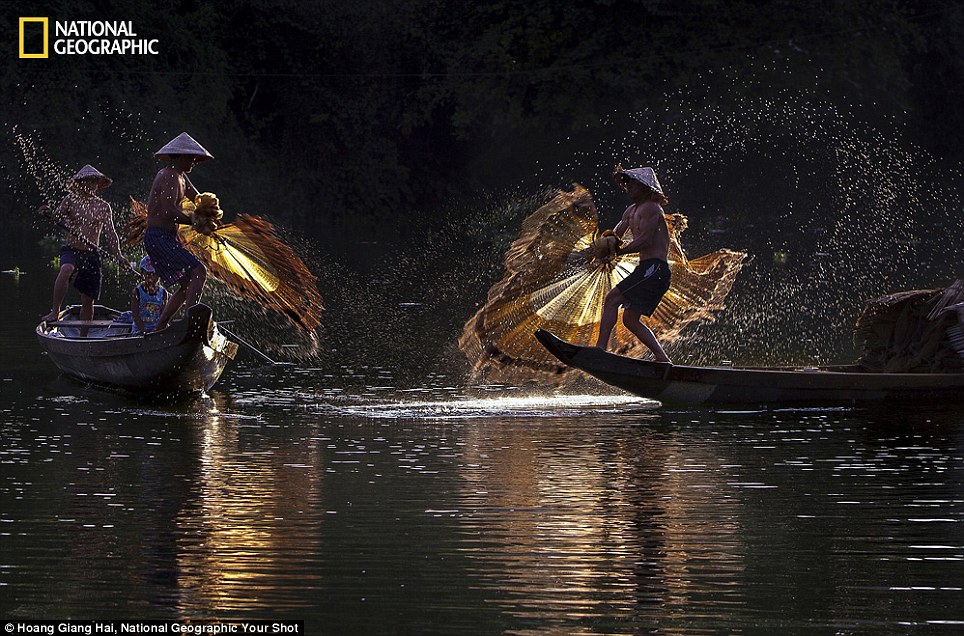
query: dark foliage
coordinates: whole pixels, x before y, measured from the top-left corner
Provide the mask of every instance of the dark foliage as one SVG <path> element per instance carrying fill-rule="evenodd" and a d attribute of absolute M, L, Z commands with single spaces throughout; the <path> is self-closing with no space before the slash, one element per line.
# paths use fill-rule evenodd
<path fill-rule="evenodd" d="M 264 213 L 315 231 L 365 232 L 385 239 L 432 228 L 438 211 L 453 194 L 523 180 L 547 145 L 570 135 L 589 135 L 607 114 L 646 108 L 669 91 L 684 88 L 723 109 L 741 93 L 740 76 L 756 78 L 745 90 L 790 88 L 795 79 L 787 67 L 818 80 L 813 89 L 841 102 L 863 104 L 877 116 L 903 119 L 928 149 L 960 160 L 964 139 L 961 91 L 964 8 L 951 2 L 870 0 L 836 3 L 699 0 L 492 1 L 415 0 L 393 3 L 370 0 L 338 0 L 315 4 L 283 0 L 218 2 L 86 2 L 62 0 L 35 3 L 30 13 L 57 19 L 131 20 L 141 36 L 160 40 L 161 56 L 56 56 L 46 60 L 16 60 L 0 68 L 4 125 L 41 134 L 52 160 L 69 166 L 97 161 L 134 195 L 144 196 L 154 169 L 151 151 L 186 129 L 219 157 L 201 168 L 203 188 L 226 194 L 225 207 L 236 212 Z M 4 145 L 2 161 L 16 166 L 16 145 Z M 16 33 L 16 16 L 1 17 L 5 33 Z M 399 223 L 399 211 L 416 215 Z"/>

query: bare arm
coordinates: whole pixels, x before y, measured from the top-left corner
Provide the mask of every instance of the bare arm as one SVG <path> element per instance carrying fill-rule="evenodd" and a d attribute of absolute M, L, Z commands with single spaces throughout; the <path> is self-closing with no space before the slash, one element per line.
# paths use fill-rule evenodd
<path fill-rule="evenodd" d="M 50 217 L 57 223 L 65 224 L 70 229 L 70 196 L 65 196 L 55 209 L 50 213 Z"/>
<path fill-rule="evenodd" d="M 36 211 L 43 216 L 55 224 L 69 230 L 70 226 L 68 222 L 69 218 L 70 197 L 68 196 L 62 199 L 55 209 L 51 210 L 50 206 L 46 203 L 39 206 Z"/>
<path fill-rule="evenodd" d="M 613 229 L 614 234 L 622 240 L 622 238 L 627 230 L 630 226 L 631 211 L 633 206 L 629 206 L 624 212 L 621 219 Z"/>
<path fill-rule="evenodd" d="M 127 266 L 128 263 L 120 248 L 120 241 L 113 221 L 111 208 L 108 203 L 107 207 L 105 224 L 106 234 L 106 238 L 112 254 L 117 258 L 117 260 Z"/>
<path fill-rule="evenodd" d="M 139 296 L 136 287 L 132 290 L 131 301 L 131 309 L 133 321 L 141 333 L 145 332 L 143 321 L 140 315 L 139 304 Z"/>
<path fill-rule="evenodd" d="M 198 196 L 199 192 L 190 180 L 186 174 L 183 175 L 185 185 L 185 189 L 184 193 L 192 202 Z"/>

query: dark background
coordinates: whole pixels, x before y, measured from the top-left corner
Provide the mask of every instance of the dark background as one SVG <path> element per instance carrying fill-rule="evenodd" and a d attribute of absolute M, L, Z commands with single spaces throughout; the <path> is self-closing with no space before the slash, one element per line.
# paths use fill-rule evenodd
<path fill-rule="evenodd" d="M 776 251 L 802 254 L 797 267 L 812 267 L 815 252 L 851 264 L 819 278 L 833 287 L 814 296 L 794 297 L 816 289 L 811 271 L 747 273 L 734 293 L 797 307 L 829 304 L 828 314 L 806 320 L 806 328 L 832 320 L 835 332 L 847 334 L 862 297 L 890 291 L 893 285 L 938 285 L 962 273 L 957 189 L 964 146 L 964 7 L 952 2 L 859 0 L 833 3 L 680 1 L 512 2 L 409 1 L 257 2 L 40 2 L 0 17 L 10 52 L 0 70 L 0 120 L 8 140 L 0 148 L 0 198 L 6 239 L 30 247 L 47 231 L 29 212 L 39 201 L 62 196 L 62 179 L 89 161 L 115 179 L 106 195 L 122 218 L 127 195 L 145 197 L 156 167 L 151 153 L 185 130 L 217 156 L 191 175 L 199 189 L 217 192 L 227 213 L 251 212 L 273 219 L 317 271 L 329 309 L 325 324 L 343 329 L 383 318 L 380 328 L 399 341 L 452 340 L 501 271 L 501 254 L 518 232 L 518 222 L 541 201 L 545 189 L 580 181 L 594 190 L 606 225 L 618 216 L 622 200 L 606 178 L 614 163 L 655 165 L 673 203 L 692 217 L 686 243 L 694 255 L 723 246 L 753 251 L 757 268 L 769 267 Z M 159 56 L 54 56 L 44 60 L 20 60 L 13 54 L 19 14 L 65 20 L 131 20 L 139 38 L 159 39 Z M 743 309 L 742 339 L 766 341 L 767 324 Z M 402 301 L 418 301 L 440 324 L 409 323 Z M 852 211 L 860 218 L 884 219 L 880 227 L 857 223 L 845 239 L 836 228 Z M 882 270 L 918 271 L 923 259 L 926 276 L 882 276 L 869 285 L 855 285 Z M 889 240 L 914 249 L 883 264 L 867 255 L 893 254 Z M 929 253 L 922 244 L 938 239 L 951 246 L 950 255 Z M 899 225 L 905 214 L 924 220 L 912 227 Z M 894 188 L 907 203 L 891 201 Z"/>
<path fill-rule="evenodd" d="M 808 77 L 808 90 L 839 104 L 862 103 L 871 118 L 903 120 L 920 147 L 959 162 L 964 144 L 964 8 L 952 2 L 891 2 L 864 0 L 837 3 L 676 1 L 670 2 L 368 2 L 344 2 L 35 2 L 28 12 L 60 20 L 131 20 L 139 37 L 159 39 L 160 56 L 52 56 L 46 60 L 11 60 L 2 66 L 2 116 L 7 124 L 41 132 L 52 157 L 68 166 L 102 158 L 117 183 L 143 190 L 149 179 L 141 162 L 176 133 L 186 129 L 220 159 L 204 167 L 204 177 L 254 209 L 272 209 L 277 217 L 314 228 L 368 221 L 393 236 L 399 209 L 433 212 L 464 192 L 524 180 L 549 145 L 572 135 L 592 137 L 604 116 L 646 110 L 680 87 L 705 95 L 723 110 L 743 95 L 741 75 L 770 93 L 799 85 L 801 74 Z M 120 139 L 120 122 L 133 119 L 139 139 Z M 7 10 L 2 30 L 15 35 L 18 16 Z M 3 165 L 16 165 L 15 148 L 4 145 Z M 115 162 L 121 145 L 131 160 Z"/>

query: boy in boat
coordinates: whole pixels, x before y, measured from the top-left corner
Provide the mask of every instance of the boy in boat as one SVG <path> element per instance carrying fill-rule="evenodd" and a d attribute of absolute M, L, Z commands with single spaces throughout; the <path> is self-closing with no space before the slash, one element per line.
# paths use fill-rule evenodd
<path fill-rule="evenodd" d="M 94 193 L 109 186 L 113 181 L 88 163 L 67 182 L 68 194 L 52 212 L 47 204 L 39 207 L 37 212 L 47 217 L 56 225 L 67 230 L 65 242 L 60 251 L 60 269 L 54 285 L 51 311 L 40 320 L 45 321 L 56 321 L 60 314 L 60 309 L 71 282 L 81 295 L 81 307 L 80 320 L 90 321 L 93 317 L 93 304 L 100 296 L 102 277 L 102 271 L 99 246 L 102 230 L 106 227 L 106 236 L 113 256 L 126 267 L 133 270 L 121 251 L 119 238 L 113 224 L 111 206 Z M 80 336 L 86 336 L 88 329 L 82 326 Z"/>
<path fill-rule="evenodd" d="M 185 302 L 188 308 L 199 303 L 207 273 L 202 263 L 181 244 L 177 232 L 177 224 L 191 224 L 191 218 L 182 211 L 182 203 L 185 198 L 192 200 L 199 194 L 187 176 L 196 164 L 214 157 L 187 133 L 182 133 L 154 154 L 166 164 L 155 176 L 147 203 L 147 227 L 144 238 L 144 245 L 153 266 L 164 285 L 169 287 L 178 286 L 177 290 L 171 295 L 158 320 L 156 330 L 165 329 L 172 317 Z"/>
<path fill-rule="evenodd" d="M 632 231 L 632 240 L 626 245 L 616 246 L 615 255 L 639 252 L 639 262 L 635 270 L 611 290 L 605 299 L 596 347 L 605 350 L 616 322 L 619 308 L 624 306 L 623 325 L 649 348 L 657 362 L 672 363 L 654 334 L 641 320 L 642 315 L 651 316 L 670 287 L 670 271 L 668 263 L 668 253 L 670 238 L 662 206 L 668 202 L 652 168 L 645 167 L 626 170 L 618 165 L 613 173 L 616 181 L 632 200 L 613 232 L 620 241 L 628 229 Z"/>
<path fill-rule="evenodd" d="M 143 281 L 132 290 L 131 301 L 131 311 L 133 323 L 132 333 L 148 333 L 155 330 L 168 297 L 168 291 L 159 284 L 159 278 L 148 256 L 144 256 L 140 261 L 139 268 Z"/>

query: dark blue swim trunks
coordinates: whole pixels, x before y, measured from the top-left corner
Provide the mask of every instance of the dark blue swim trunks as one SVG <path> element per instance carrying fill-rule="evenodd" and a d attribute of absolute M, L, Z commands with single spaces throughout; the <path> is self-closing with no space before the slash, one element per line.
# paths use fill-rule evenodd
<path fill-rule="evenodd" d="M 73 285 L 80 293 L 96 300 L 99 299 L 101 289 L 102 275 L 100 253 L 96 250 L 82 250 L 64 245 L 61 249 L 60 256 L 60 263 L 61 267 L 68 264 L 76 267 L 72 276 Z"/>
<path fill-rule="evenodd" d="M 144 237 L 145 248 L 158 275 L 164 285 L 171 286 L 181 282 L 185 275 L 202 263 L 182 245 L 175 230 L 169 230 L 150 226 L 146 231 Z"/>
<path fill-rule="evenodd" d="M 670 287 L 670 266 L 664 259 L 652 258 L 640 262 L 631 274 L 616 285 L 624 297 L 623 306 L 639 309 L 644 316 L 651 316 Z"/>

